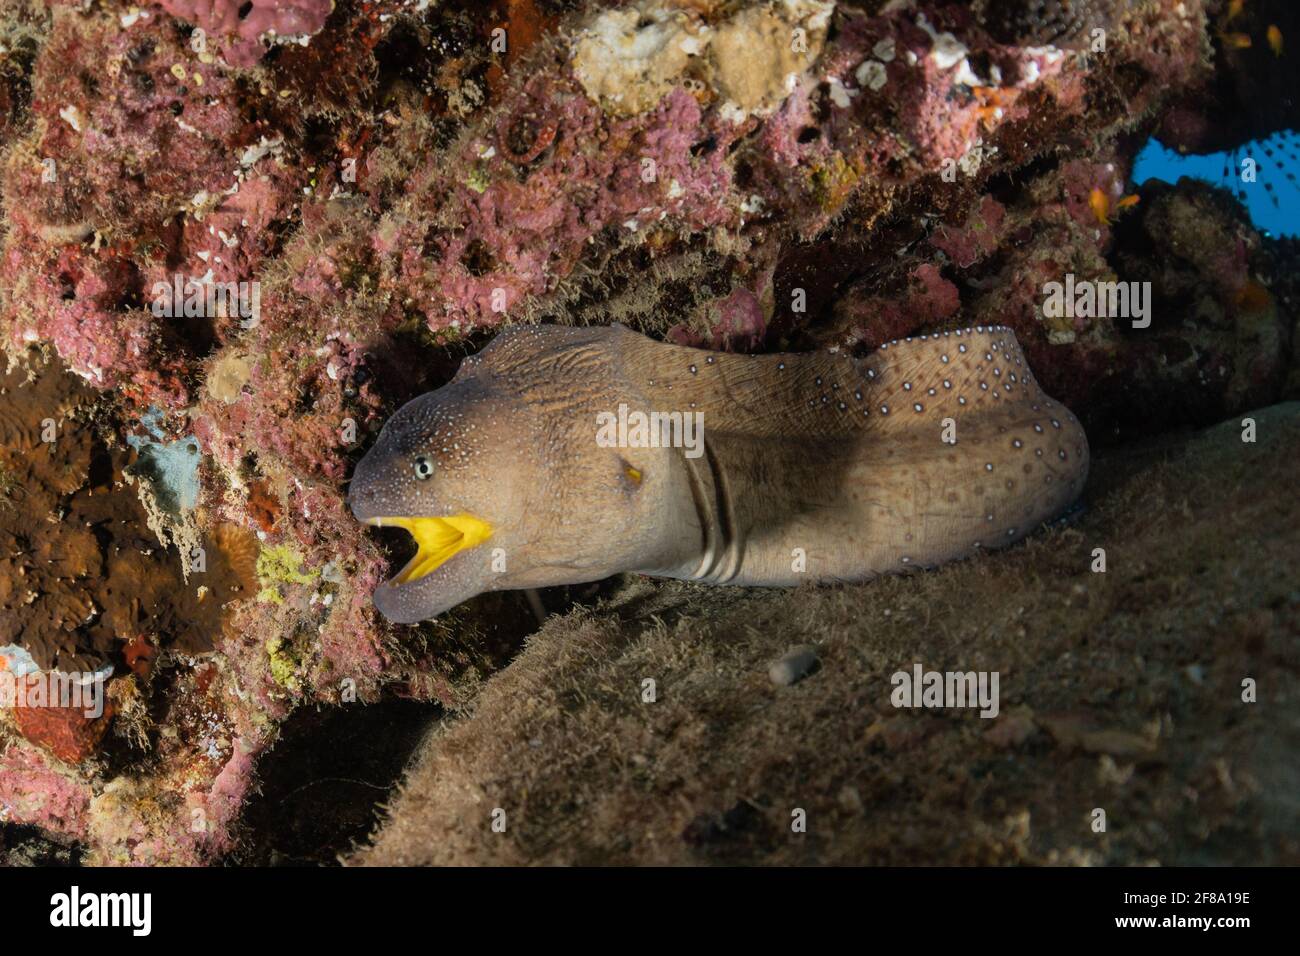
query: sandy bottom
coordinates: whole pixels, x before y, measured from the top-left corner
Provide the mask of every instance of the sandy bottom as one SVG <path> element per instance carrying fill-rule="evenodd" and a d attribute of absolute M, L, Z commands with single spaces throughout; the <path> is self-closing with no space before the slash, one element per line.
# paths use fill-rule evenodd
<path fill-rule="evenodd" d="M 1300 531 L 1294 479 L 1300 472 L 1300 403 L 1256 412 L 1257 443 L 1242 443 L 1240 422 L 1097 456 L 1082 517 L 1007 551 L 929 572 L 847 587 L 789 591 L 718 589 L 630 578 L 611 600 L 549 620 L 508 668 L 488 680 L 470 713 L 434 724 L 372 845 L 355 851 L 349 862 L 370 864 L 641 863 L 900 864 L 1300 864 L 1300 653 Z M 891 705 L 891 675 L 920 663 L 926 671 L 998 671 L 1001 713 L 991 720 L 965 709 L 898 709 Z M 767 674 L 771 662 L 803 642 L 817 645 L 821 666 L 794 686 L 776 687 Z M 1096 547 L 1105 549 L 1106 573 L 1091 571 Z M 1247 678 L 1255 684 L 1256 702 L 1242 701 Z M 646 680 L 654 680 L 654 702 L 644 701 Z"/>

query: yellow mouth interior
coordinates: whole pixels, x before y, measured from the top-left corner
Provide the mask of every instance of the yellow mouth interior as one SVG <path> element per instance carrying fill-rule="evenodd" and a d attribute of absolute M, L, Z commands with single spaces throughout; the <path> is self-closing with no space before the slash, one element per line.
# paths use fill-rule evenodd
<path fill-rule="evenodd" d="M 417 553 L 394 578 L 395 583 L 405 584 L 422 578 L 435 570 L 459 552 L 475 547 L 491 536 L 493 529 L 491 525 L 467 513 L 446 517 L 385 517 L 369 519 L 368 524 L 383 527 L 399 527 L 409 531 L 417 545 Z"/>

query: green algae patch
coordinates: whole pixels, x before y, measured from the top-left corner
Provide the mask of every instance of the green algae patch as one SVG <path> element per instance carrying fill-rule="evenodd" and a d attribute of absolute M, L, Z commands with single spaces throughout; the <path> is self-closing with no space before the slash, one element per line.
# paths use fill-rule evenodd
<path fill-rule="evenodd" d="M 490 184 L 490 179 L 486 170 L 477 166 L 470 169 L 466 178 L 465 183 L 467 187 L 480 194 L 484 193 Z"/>
<path fill-rule="evenodd" d="M 293 645 L 279 637 L 268 639 L 265 645 L 272 676 L 277 684 L 291 691 L 297 691 L 300 686 L 297 674 L 301 661 L 295 654 Z"/>
<path fill-rule="evenodd" d="M 281 586 L 287 584 L 310 585 L 318 578 L 318 571 L 302 571 L 303 556 L 288 545 L 277 545 L 263 548 L 259 553 L 256 564 L 256 571 L 260 588 L 256 600 L 266 603 L 283 604 Z"/>

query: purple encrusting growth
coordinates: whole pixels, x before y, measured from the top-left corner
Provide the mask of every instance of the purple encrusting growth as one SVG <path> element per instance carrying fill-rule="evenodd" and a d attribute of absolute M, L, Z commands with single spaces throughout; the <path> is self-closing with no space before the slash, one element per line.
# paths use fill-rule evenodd
<path fill-rule="evenodd" d="M 498 324 L 523 304 L 526 297 L 545 294 L 549 276 L 571 268 L 580 249 L 606 229 L 640 230 L 657 225 L 666 214 L 676 227 L 691 232 L 738 225 L 740 212 L 718 200 L 731 192 L 731 171 L 724 157 L 742 130 L 704 113 L 689 92 L 674 89 L 651 114 L 627 120 L 609 120 L 570 83 L 544 75 L 531 81 L 507 110 L 538 112 L 558 128 L 553 155 L 521 182 L 500 141 L 513 120 L 509 111 L 494 135 L 470 143 L 453 169 L 467 180 L 449 182 L 441 168 L 431 166 L 413 179 L 410 187 L 415 196 L 446 189 L 451 193 L 443 214 L 464 225 L 454 236 L 430 237 L 421 224 L 397 231 L 387 249 L 401 262 L 395 280 L 417 301 L 433 329 L 464 324 Z M 692 155 L 692 146 L 712 140 L 711 149 L 700 159 Z M 654 181 L 643 178 L 644 159 L 656 164 Z M 491 260 L 482 267 L 469 261 L 477 248 Z M 626 143 L 623 150 L 600 149 L 600 142 Z M 496 145 L 496 155 L 485 161 L 476 158 Z M 488 185 L 477 189 L 475 176 L 486 177 Z"/>
<path fill-rule="evenodd" d="M 0 797 L 12 818 L 76 836 L 105 862 L 207 862 L 232 848 L 232 827 L 279 722 L 302 702 L 338 703 L 344 680 L 370 701 L 386 686 L 451 702 L 449 653 L 432 640 L 423 650 L 375 617 L 370 595 L 390 573 L 384 549 L 346 512 L 346 477 L 389 411 L 448 379 L 477 331 L 537 319 L 583 323 L 623 319 L 679 343 L 735 351 L 769 351 L 789 342 L 862 350 L 919 331 L 964 324 L 1011 325 L 1044 387 L 1082 414 L 1105 405 L 1117 374 L 1148 374 L 1154 390 L 1187 387 L 1209 367 L 1218 409 L 1261 398 L 1281 372 L 1284 316 L 1251 289 L 1263 261 L 1258 237 L 1211 198 L 1147 191 L 1129 216 L 1158 242 L 1173 242 L 1213 279 L 1195 287 L 1209 315 L 1190 356 L 1127 340 L 1104 321 L 1053 327 L 1040 314 L 1042 284 L 1070 267 L 1082 277 L 1107 274 L 1118 226 L 1094 221 L 1089 191 L 1119 199 L 1128 163 L 1114 142 L 1211 75 L 1203 55 L 1211 29 L 1202 0 L 1159 0 L 1123 14 L 1112 4 L 1089 4 L 1109 25 L 1105 55 L 1092 55 L 1071 37 L 1050 49 L 1038 37 L 1083 29 L 1056 16 L 1035 23 L 998 2 L 996 23 L 943 0 L 890 5 L 889 13 L 808 1 L 783 6 L 827 13 L 830 30 L 757 107 L 736 110 L 697 54 L 638 110 L 588 92 L 573 46 L 613 4 L 582 3 L 562 18 L 547 4 L 522 0 L 480 11 L 474 5 L 258 0 L 251 4 L 168 1 L 141 11 L 56 3 L 44 21 L 0 26 L 40 38 L 14 60 L 26 72 L 0 86 L 5 170 L 0 337 L 11 354 L 44 345 L 105 395 L 124 434 L 154 405 L 166 412 L 165 439 L 194 434 L 202 451 L 199 531 L 222 521 L 257 532 L 263 552 L 299 561 L 299 570 L 267 585 L 266 600 L 241 602 L 217 651 L 155 686 L 177 740 L 150 769 L 104 793 L 91 771 L 74 773 L 18 739 L 0 757 Z M 260 315 L 185 320 L 153 315 L 154 287 L 176 277 L 261 284 Z M 760 4 L 688 4 L 716 36 Z M 1251 325 L 1262 356 L 1247 362 L 1222 315 Z M 199 724 L 221 727 L 223 744 L 208 753 L 191 732 Z M 1175 299 L 1187 285 L 1140 262 Z M 505 57 L 489 47 L 497 25 L 512 38 Z M 1013 189 L 997 181 L 1047 159 Z M 204 809 L 210 829 L 191 831 L 190 810 Z"/>
<path fill-rule="evenodd" d="M 8 229 L 1 275 L 13 296 L 6 323 L 12 345 L 50 341 L 72 369 L 100 388 L 124 388 L 144 401 L 175 407 L 193 398 L 186 383 L 194 331 L 159 321 L 148 311 L 155 283 L 171 284 L 175 274 L 198 278 L 210 270 L 213 282 L 244 280 L 259 269 L 269 244 L 266 229 L 283 214 L 294 176 L 263 162 L 254 174 L 242 161 L 257 155 L 263 136 L 275 136 L 274 124 L 243 119 L 237 100 L 239 84 L 221 62 L 203 63 L 162 16 L 138 21 L 127 30 L 106 17 L 89 17 L 58 7 L 44 48 L 33 69 L 31 111 L 38 120 L 30 137 L 6 155 Z M 66 65 L 83 59 L 112 66 L 95 76 L 68 71 Z"/>
<path fill-rule="evenodd" d="M 501 105 L 498 123 L 465 141 L 449 166 L 442 157 L 412 177 L 412 205 L 425 196 L 445 196 L 439 216 L 459 225 L 446 233 L 417 220 L 383 235 L 382 253 L 399 257 L 397 283 L 433 329 L 499 323 L 518 313 L 529 297 L 540 297 L 579 261 L 583 250 L 603 233 L 614 232 L 620 245 L 665 231 L 685 235 L 722 227 L 738 231 L 742 247 L 750 242 L 745 220 L 783 221 L 787 230 L 814 237 L 847 205 L 871 169 L 874 188 L 899 185 L 968 158 L 984 136 L 1026 112 L 1014 106 L 1027 91 L 1042 88 L 1064 68 L 1062 53 L 999 50 L 1016 82 L 999 91 L 999 105 L 990 106 L 968 90 L 962 98 L 954 97 L 956 48 L 934 56 L 932 36 L 905 12 L 875 19 L 845 11 L 837 38 L 828 44 L 816 72 L 794 84 L 789 96 L 768 120 L 751 117 L 736 123 L 718 108 L 705 108 L 685 88 L 672 89 L 652 111 L 629 118 L 606 116 L 565 73 L 536 75 Z M 888 37 L 892 42 L 882 90 L 863 89 L 854 73 Z M 547 145 L 523 168 L 510 156 L 509 136 L 522 124 L 525 136 Z M 900 106 L 894 127 L 873 124 L 885 100 Z M 737 163 L 745 160 L 746 184 L 737 184 Z M 654 163 L 655 179 L 646 182 L 645 162 Z M 754 149 L 735 149 L 752 136 Z M 899 172 L 881 176 L 893 164 Z"/>
<path fill-rule="evenodd" d="M 221 44 L 223 58 L 233 66 L 248 67 L 260 62 L 265 52 L 263 38 L 286 40 L 292 42 L 299 36 L 310 37 L 321 29 L 334 6 L 333 0 L 156 0 L 160 6 L 176 17 L 200 27 Z"/>

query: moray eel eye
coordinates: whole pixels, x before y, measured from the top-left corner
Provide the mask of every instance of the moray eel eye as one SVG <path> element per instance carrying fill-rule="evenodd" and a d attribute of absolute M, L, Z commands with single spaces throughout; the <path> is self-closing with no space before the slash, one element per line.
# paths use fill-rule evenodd
<path fill-rule="evenodd" d="M 417 456 L 414 460 L 414 468 L 417 479 L 426 480 L 432 476 L 434 470 L 432 461 L 427 456 Z"/>
<path fill-rule="evenodd" d="M 429 574 L 460 552 L 477 546 L 492 535 L 493 529 L 491 525 L 467 513 L 444 517 L 380 517 L 367 519 L 366 523 L 378 527 L 399 527 L 409 531 L 417 545 L 417 553 L 402 569 L 392 581 L 397 584 L 408 584 Z"/>

